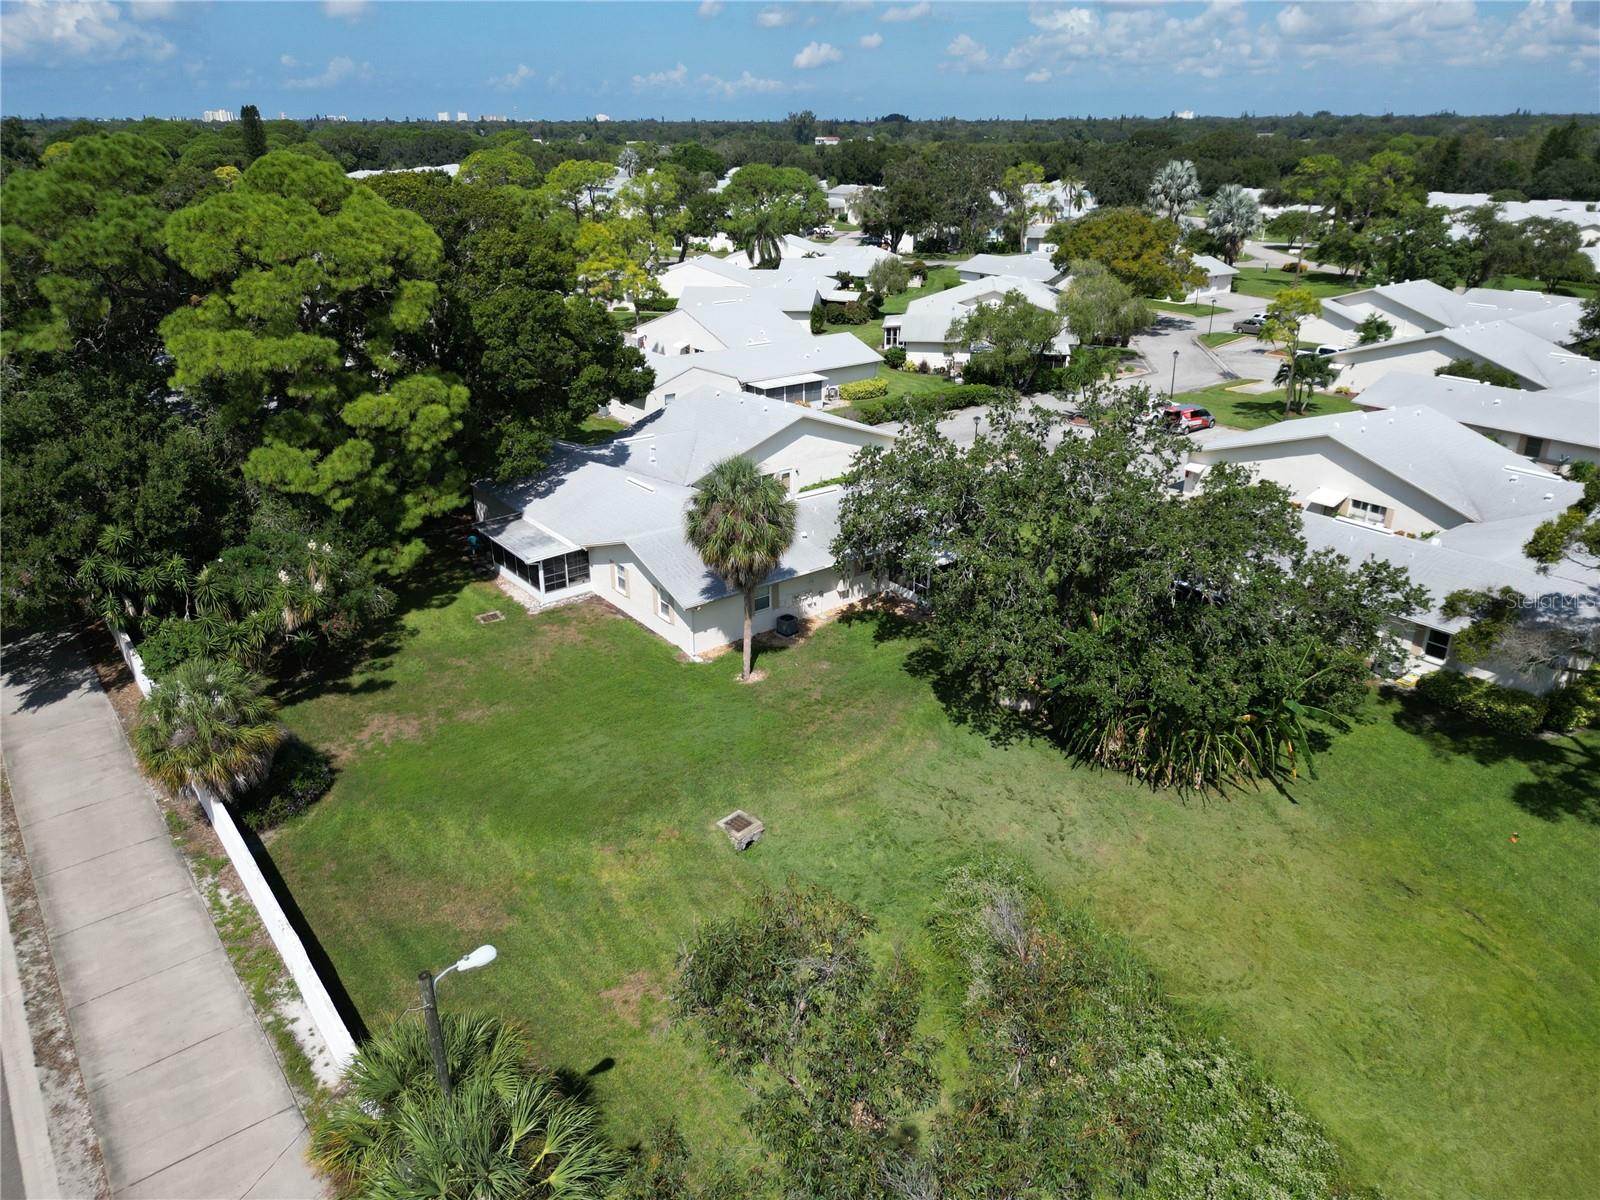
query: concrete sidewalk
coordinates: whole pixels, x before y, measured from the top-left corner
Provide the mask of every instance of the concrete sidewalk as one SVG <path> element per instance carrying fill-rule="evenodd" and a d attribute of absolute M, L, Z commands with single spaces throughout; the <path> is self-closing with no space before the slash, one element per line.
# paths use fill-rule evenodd
<path fill-rule="evenodd" d="M 172 843 L 147 784 L 137 770 L 119 722 L 93 670 L 68 639 L 38 638 L 5 648 L 3 685 L 4 759 L 113 1193 L 129 1197 L 309 1200 L 322 1192 L 304 1159 L 307 1127 L 190 877 Z"/>

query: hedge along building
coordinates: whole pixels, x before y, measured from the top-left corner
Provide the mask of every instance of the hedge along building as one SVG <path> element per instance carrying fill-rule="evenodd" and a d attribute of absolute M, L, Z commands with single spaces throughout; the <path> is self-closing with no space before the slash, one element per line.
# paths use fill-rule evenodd
<path fill-rule="evenodd" d="M 823 615 L 869 594 L 871 579 L 836 569 L 830 547 L 837 530 L 841 489 L 829 483 L 844 473 L 862 447 L 893 443 L 888 432 L 752 393 L 701 387 L 684 393 L 613 442 L 595 448 L 560 444 L 549 468 L 536 477 L 503 486 L 480 483 L 473 487 L 477 526 L 502 577 L 544 603 L 595 595 L 693 657 L 742 638 L 743 600 L 706 567 L 684 534 L 685 513 L 699 482 L 716 463 L 736 454 L 751 458 L 763 473 L 780 478 L 794 496 L 798 511 L 796 538 L 757 594 L 754 630 L 765 633 L 785 613 L 801 618 Z"/>

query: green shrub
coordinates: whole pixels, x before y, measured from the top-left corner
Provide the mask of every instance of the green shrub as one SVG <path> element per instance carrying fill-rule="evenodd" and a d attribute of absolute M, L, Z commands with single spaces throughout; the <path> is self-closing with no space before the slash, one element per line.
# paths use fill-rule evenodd
<path fill-rule="evenodd" d="M 1544 698 L 1450 670 L 1438 670 L 1422 677 L 1417 686 L 1417 692 L 1434 704 L 1510 733 L 1529 736 L 1538 731 L 1546 717 L 1549 702 Z"/>
<path fill-rule="evenodd" d="M 888 382 L 880 377 L 846 383 L 841 385 L 839 391 L 841 399 L 850 404 L 854 405 L 860 402 L 886 396 L 889 392 Z"/>
<path fill-rule="evenodd" d="M 279 749 L 263 782 L 241 799 L 237 806 L 239 815 L 250 828 L 259 832 L 276 826 L 291 817 L 303 813 L 329 790 L 333 781 L 333 768 L 327 755 L 297 738 L 290 737 Z"/>
<path fill-rule="evenodd" d="M 1003 393 L 1003 389 L 983 384 L 963 384 L 951 386 L 940 391 L 871 399 L 852 404 L 856 418 L 864 423 L 875 425 L 891 421 L 906 421 L 925 416 L 940 417 L 950 412 L 995 402 Z"/>
<path fill-rule="evenodd" d="M 153 678 L 163 677 L 190 659 L 216 656 L 225 650 L 216 644 L 216 638 L 208 626 L 198 621 L 185 620 L 179 617 L 162 618 L 150 629 L 151 622 L 146 622 L 147 635 L 137 648 L 147 673 Z"/>
<path fill-rule="evenodd" d="M 814 303 L 810 311 L 809 326 L 812 335 L 821 335 L 826 331 L 827 312 L 820 300 Z"/>
<path fill-rule="evenodd" d="M 1600 668 L 1592 669 L 1570 682 L 1552 691 L 1546 698 L 1547 703 L 1546 728 L 1560 732 L 1570 732 L 1591 727 L 1600 721 Z"/>

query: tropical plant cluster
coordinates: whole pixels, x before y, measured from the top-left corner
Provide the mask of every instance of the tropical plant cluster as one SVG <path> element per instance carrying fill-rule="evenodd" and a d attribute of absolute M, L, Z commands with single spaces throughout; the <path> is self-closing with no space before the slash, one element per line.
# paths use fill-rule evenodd
<path fill-rule="evenodd" d="M 902 949 L 870 954 L 871 917 L 813 886 L 760 892 L 742 914 L 701 925 L 681 957 L 672 999 L 676 1015 L 722 1068 L 745 1084 L 752 1098 L 744 1119 L 771 1156 L 775 1176 L 747 1194 L 862 1200 L 893 1197 L 1079 1195 L 1276 1198 L 1352 1196 L 1336 1148 L 1312 1120 L 1231 1046 L 1190 1033 L 1143 966 L 1079 916 L 1057 913 L 1016 866 L 988 858 L 947 872 L 929 916 L 938 971 L 958 1006 L 964 1062 L 941 1076 L 930 1040 L 921 1033 L 930 981 Z"/>

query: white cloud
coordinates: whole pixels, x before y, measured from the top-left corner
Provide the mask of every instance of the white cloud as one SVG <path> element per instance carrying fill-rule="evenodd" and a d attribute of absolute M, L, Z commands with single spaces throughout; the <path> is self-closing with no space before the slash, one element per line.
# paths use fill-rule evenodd
<path fill-rule="evenodd" d="M 800 69 L 812 69 L 841 61 L 843 56 L 840 50 L 829 43 L 812 41 L 793 57 L 793 67 Z"/>
<path fill-rule="evenodd" d="M 738 78 L 731 80 L 724 79 L 710 74 L 701 74 L 696 83 L 708 92 L 730 98 L 744 93 L 771 93 L 785 90 L 785 86 L 781 81 L 753 76 L 749 70 L 745 70 Z"/>
<path fill-rule="evenodd" d="M 632 86 L 636 91 L 680 87 L 684 85 L 688 77 L 688 68 L 680 61 L 672 69 L 641 75 L 636 74 L 632 78 Z"/>
<path fill-rule="evenodd" d="M 1052 73 L 1049 69 L 1041 68 L 1030 72 L 1024 76 L 1025 83 L 1040 84 L 1048 82 L 1053 77 Z"/>
<path fill-rule="evenodd" d="M 724 8 L 723 0 L 701 0 L 697 12 L 700 17 L 708 19 L 720 15 Z"/>
<path fill-rule="evenodd" d="M 158 21 L 170 19 L 176 15 L 178 8 L 177 0 L 132 0 L 127 6 L 128 15 L 137 21 Z"/>
<path fill-rule="evenodd" d="M 796 19 L 797 14 L 794 6 L 772 6 L 758 11 L 756 18 L 757 25 L 763 28 L 777 28 L 789 25 Z"/>
<path fill-rule="evenodd" d="M 884 39 L 880 33 L 874 32 L 864 35 L 859 39 L 858 44 L 861 48 L 869 50 L 875 50 L 882 46 Z"/>
<path fill-rule="evenodd" d="M 42 0 L 25 0 L 8 8 L 0 25 L 0 52 L 19 60 L 50 62 L 100 62 L 131 59 L 163 60 L 176 52 L 173 44 L 163 37 L 123 19 L 123 11 L 115 4 L 101 2 L 49 3 Z"/>
<path fill-rule="evenodd" d="M 301 64 L 294 56 L 287 54 L 283 54 L 279 59 L 281 66 L 292 69 L 297 67 Z"/>
<path fill-rule="evenodd" d="M 880 18 L 885 22 L 908 22 L 920 20 L 928 15 L 931 10 L 931 5 L 926 0 L 906 6 L 887 8 Z"/>
<path fill-rule="evenodd" d="M 370 0 L 323 0 L 322 7 L 324 14 L 331 18 L 338 18 L 352 21 L 364 17 L 371 11 L 372 5 Z"/>
<path fill-rule="evenodd" d="M 536 70 L 524 64 L 519 63 L 514 70 L 502 76 L 492 77 L 488 80 L 489 85 L 497 90 L 506 91 L 514 90 L 521 87 L 526 82 L 534 78 L 537 74 Z"/>
<path fill-rule="evenodd" d="M 364 77 L 370 73 L 370 66 L 364 62 L 358 66 L 350 57 L 341 55 L 331 58 L 324 69 L 316 75 L 287 79 L 283 82 L 285 87 L 297 90 L 306 90 L 332 87 L 353 78 Z"/>
<path fill-rule="evenodd" d="M 1036 11 L 1030 15 L 1030 22 L 1035 26 L 1048 32 L 1079 36 L 1085 36 L 1094 30 L 1098 19 L 1093 11 L 1083 8 L 1047 10 Z"/>
<path fill-rule="evenodd" d="M 964 71 L 983 66 L 988 62 L 988 52 L 985 46 L 974 39 L 967 33 L 961 33 L 945 49 L 946 56 L 954 60 L 959 69 Z"/>

